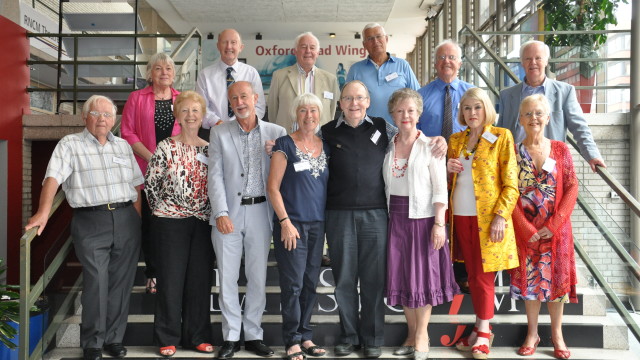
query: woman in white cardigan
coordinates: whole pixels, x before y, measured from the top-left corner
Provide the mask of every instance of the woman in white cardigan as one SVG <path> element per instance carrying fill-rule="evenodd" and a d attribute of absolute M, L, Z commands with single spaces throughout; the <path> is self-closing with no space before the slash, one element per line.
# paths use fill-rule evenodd
<path fill-rule="evenodd" d="M 423 106 L 422 97 L 416 91 L 407 88 L 395 91 L 388 102 L 389 111 L 399 131 L 394 137 L 384 161 L 383 172 L 389 211 L 386 296 L 389 306 L 402 305 L 408 325 L 408 335 L 402 346 L 394 351 L 394 355 L 409 355 L 413 353 L 415 359 L 428 359 L 429 339 L 427 331 L 432 307 L 452 300 L 459 290 L 454 277 L 445 228 L 445 211 L 447 207 L 447 188 L 446 163 L 444 158 L 435 158 L 431 151 L 430 140 L 416 128 Z"/>

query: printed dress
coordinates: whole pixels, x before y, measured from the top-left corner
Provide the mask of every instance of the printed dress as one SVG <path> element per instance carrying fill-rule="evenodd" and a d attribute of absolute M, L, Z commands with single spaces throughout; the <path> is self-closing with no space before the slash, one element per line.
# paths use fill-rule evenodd
<path fill-rule="evenodd" d="M 518 175 L 520 196 L 513 218 L 520 261 L 520 266 L 510 271 L 511 275 L 511 297 L 517 300 L 536 300 L 544 302 L 577 302 L 576 292 L 575 257 L 573 250 L 573 241 L 570 218 L 577 196 L 577 183 L 569 150 L 563 142 L 551 141 L 551 152 L 543 169 L 537 169 L 531 157 L 523 144 L 518 144 L 516 148 L 519 171 Z M 529 242 L 531 236 L 545 226 L 553 233 L 552 238 Z"/>

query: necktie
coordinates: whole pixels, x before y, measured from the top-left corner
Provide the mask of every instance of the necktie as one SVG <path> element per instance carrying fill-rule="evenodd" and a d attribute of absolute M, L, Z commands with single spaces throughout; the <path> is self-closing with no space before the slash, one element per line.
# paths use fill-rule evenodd
<path fill-rule="evenodd" d="M 444 113 L 441 135 L 448 141 L 452 133 L 453 120 L 452 117 L 452 103 L 450 91 L 450 85 L 446 85 L 445 90 Z"/>
<path fill-rule="evenodd" d="M 232 67 L 228 67 L 226 70 L 227 75 L 226 76 L 226 82 L 227 88 L 232 84 L 236 81 L 235 80 L 232 75 L 231 73 L 234 69 Z M 231 118 L 235 115 L 234 114 L 233 110 L 229 101 L 228 102 L 228 117 Z"/>

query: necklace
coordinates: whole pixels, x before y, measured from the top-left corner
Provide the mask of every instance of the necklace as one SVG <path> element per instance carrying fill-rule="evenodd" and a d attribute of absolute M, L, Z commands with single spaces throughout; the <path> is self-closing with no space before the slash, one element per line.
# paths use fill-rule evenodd
<path fill-rule="evenodd" d="M 162 96 L 154 92 L 154 95 L 160 100 L 168 100 L 170 96 L 171 95 L 163 96 Z"/>
<path fill-rule="evenodd" d="M 315 148 L 309 149 L 303 142 L 302 144 L 308 156 L 312 157 L 315 151 Z"/>
<path fill-rule="evenodd" d="M 400 160 L 405 160 L 404 165 L 400 166 L 399 165 L 398 159 L 395 155 L 395 151 L 394 153 L 394 158 L 392 168 L 392 175 L 396 178 L 400 178 L 405 176 L 408 166 L 408 159 L 402 159 Z M 397 134 L 394 138 L 394 145 L 397 145 L 399 136 Z M 418 139 L 420 135 L 420 131 L 418 131 L 416 135 L 415 139 Z"/>
<path fill-rule="evenodd" d="M 465 160 L 469 160 L 470 156 L 474 154 L 478 147 L 480 140 L 481 137 L 479 136 L 477 141 L 475 145 L 471 151 L 468 151 L 466 146 L 463 147 L 463 155 L 465 158 Z M 467 141 L 466 143 L 468 144 L 468 142 L 470 131 L 467 131 L 466 137 Z"/>

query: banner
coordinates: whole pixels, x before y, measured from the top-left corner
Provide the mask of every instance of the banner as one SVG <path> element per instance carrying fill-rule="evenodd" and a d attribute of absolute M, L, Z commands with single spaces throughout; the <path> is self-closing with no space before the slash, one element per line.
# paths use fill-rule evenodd
<path fill-rule="evenodd" d="M 272 75 L 276 70 L 296 64 L 293 40 L 288 41 L 282 40 L 250 40 L 244 42 L 244 49 L 239 55 L 239 60 L 255 67 L 260 74 L 265 94 L 268 94 Z M 325 40 L 320 43 L 319 55 L 316 62 L 316 67 L 335 74 L 341 87 L 345 83 L 347 73 L 351 65 L 366 58 L 367 54 L 361 40 Z M 220 57 L 219 53 L 216 47 L 216 40 L 203 40 L 203 67 L 209 66 Z"/>

